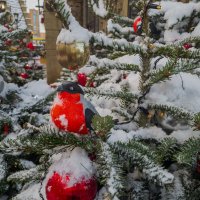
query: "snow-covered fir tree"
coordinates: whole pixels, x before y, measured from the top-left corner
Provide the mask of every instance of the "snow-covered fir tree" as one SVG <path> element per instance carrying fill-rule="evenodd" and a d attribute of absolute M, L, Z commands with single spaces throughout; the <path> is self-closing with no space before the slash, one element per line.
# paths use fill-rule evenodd
<path fill-rule="evenodd" d="M 130 1 L 131 18 L 120 16 L 114 12 L 117 1 L 87 0 L 96 15 L 108 20 L 108 34 L 91 32 L 81 26 L 73 15 L 66 0 L 47 0 L 47 9 L 54 11 L 56 15 L 63 23 L 63 27 L 57 39 L 58 53 L 58 59 L 65 68 L 61 79 L 62 83 L 56 85 L 57 91 L 48 87 L 43 81 L 30 83 L 27 91 L 24 87 L 18 92 L 23 99 L 28 92 L 35 94 L 39 92 L 41 99 L 33 102 L 29 98 L 15 104 L 11 112 L 17 124 L 12 134 L 5 138 L 0 145 L 1 157 L 1 194 L 6 198 L 15 200 L 30 199 L 38 200 L 43 199 L 51 200 L 76 199 L 86 200 L 119 199 L 143 200 L 152 199 L 171 200 L 186 199 L 198 200 L 200 193 L 200 115 L 199 100 L 200 96 L 199 83 L 199 61 L 200 3 L 195 1 L 187 3 L 167 1 L 155 2 L 148 0 Z M 90 44 L 93 53 L 85 66 L 80 68 L 87 61 Z M 75 60 L 77 65 L 65 64 Z M 55 100 L 51 109 L 52 100 L 55 95 Z M 77 86 L 77 81 L 84 87 Z M 36 84 L 41 84 L 39 91 Z M 81 50 L 73 52 L 77 48 Z"/>

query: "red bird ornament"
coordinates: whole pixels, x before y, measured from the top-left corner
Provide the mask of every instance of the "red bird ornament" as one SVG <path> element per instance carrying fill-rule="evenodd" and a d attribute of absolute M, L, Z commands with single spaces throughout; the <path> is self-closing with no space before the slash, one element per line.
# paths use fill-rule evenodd
<path fill-rule="evenodd" d="M 56 98 L 50 111 L 50 113 L 52 121 L 56 127 L 62 130 L 69 132 L 76 133 L 83 135 L 88 134 L 91 129 L 92 131 L 91 122 L 92 124 L 92 119 L 94 115 L 98 114 L 96 110 L 92 104 L 84 98 L 84 93 L 80 86 L 79 86 L 77 82 L 65 82 L 64 84 L 60 85 L 57 89 L 58 93 Z"/>

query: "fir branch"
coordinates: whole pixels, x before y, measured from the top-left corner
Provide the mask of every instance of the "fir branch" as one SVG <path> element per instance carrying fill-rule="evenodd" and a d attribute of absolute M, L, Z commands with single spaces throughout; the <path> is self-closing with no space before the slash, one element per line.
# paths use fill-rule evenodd
<path fill-rule="evenodd" d="M 196 160 L 196 156 L 199 151 L 200 153 L 200 138 L 191 138 L 185 142 L 182 146 L 179 153 L 176 156 L 176 160 L 177 158 L 178 163 L 186 165 L 192 167 L 190 166 L 194 166 L 193 165 Z"/>
<path fill-rule="evenodd" d="M 117 91 L 119 92 L 109 91 L 103 91 L 95 89 L 88 88 L 84 88 L 84 92 L 88 94 L 89 95 L 95 95 L 101 97 L 105 97 L 109 99 L 111 98 L 116 99 L 120 99 L 125 101 L 134 103 L 138 98 L 139 97 L 135 94 L 134 94 L 127 92 Z"/>
<path fill-rule="evenodd" d="M 178 45 L 182 46 L 186 43 L 195 43 L 200 44 L 200 37 L 190 37 L 188 38 L 187 38 L 178 43 Z"/>
<path fill-rule="evenodd" d="M 138 65 L 132 64 L 121 63 L 108 59 L 99 59 L 95 56 L 91 56 L 89 64 L 96 67 L 101 68 L 111 69 L 124 70 L 131 71 L 135 71 L 139 72 L 140 70 Z"/>
<path fill-rule="evenodd" d="M 110 19 L 108 22 L 107 28 L 108 26 L 108 31 L 109 33 L 113 33 L 115 35 L 119 37 L 117 38 L 125 38 L 127 39 L 132 37 L 135 36 L 134 33 L 134 31 L 132 27 L 123 27 L 118 24 L 113 22 L 114 21 Z"/>
<path fill-rule="evenodd" d="M 136 141 L 133 140 L 126 144 L 119 142 L 110 145 L 113 152 L 123 157 L 128 160 L 129 160 L 129 162 L 134 164 L 143 169 L 143 172 L 147 175 L 148 179 L 155 181 L 162 185 L 170 184 L 172 183 L 174 178 L 172 174 L 168 173 L 168 172 L 158 165 L 153 161 L 154 156 L 148 148 L 148 147 Z"/>
<path fill-rule="evenodd" d="M 198 62 L 196 63 L 191 62 L 193 63 L 184 62 L 178 63 L 172 60 L 173 61 L 169 61 L 163 68 L 158 70 L 151 74 L 149 79 L 146 84 L 146 85 L 150 87 L 151 86 L 156 83 L 158 83 L 162 81 L 165 81 L 171 78 L 172 75 L 179 74 L 181 72 L 189 72 L 200 67 Z"/>
<path fill-rule="evenodd" d="M 77 146 L 79 146 L 87 150 L 92 150 L 90 149 L 94 146 L 93 144 L 94 140 L 90 137 L 78 138 L 75 135 L 63 132 L 58 132 L 57 130 L 50 127 L 44 127 L 46 126 L 43 127 L 36 130 L 39 131 L 43 131 L 45 132 L 39 134 L 37 133 L 33 135 L 21 135 L 16 138 L 16 139 L 12 140 L 12 139 L 4 141 L 1 142 L 0 147 L 0 151 L 7 153 L 15 151 L 16 152 L 23 152 L 27 154 L 31 153 L 35 153 L 39 155 L 43 155 L 49 152 L 45 150 L 48 150 L 53 149 L 59 146 L 62 146 L 66 148 L 73 148 Z"/>
<path fill-rule="evenodd" d="M 195 128 L 195 130 L 200 130 L 200 113 L 198 113 L 194 115 L 193 120 L 193 125 Z"/>
<path fill-rule="evenodd" d="M 126 54 L 132 55 L 133 54 L 143 54 L 146 52 L 138 45 L 136 45 L 130 42 L 128 42 L 124 39 L 114 39 L 109 38 L 105 35 L 97 33 L 91 33 L 91 37 L 90 41 L 94 46 L 98 45 L 102 47 L 100 48 L 105 48 L 111 51 L 115 51 L 126 52 Z"/>
<path fill-rule="evenodd" d="M 14 39 L 19 38 L 17 39 L 22 39 L 28 35 L 29 31 L 26 29 L 19 29 L 15 30 L 11 32 L 6 32 L 6 33 L 4 32 L 0 33 L 0 40 L 7 40 L 8 38 L 10 39 Z"/>
<path fill-rule="evenodd" d="M 165 112 L 178 119 L 185 120 L 192 120 L 193 118 L 193 114 L 190 113 L 185 111 L 184 110 L 173 106 L 163 105 L 152 105 L 152 104 L 150 105 L 149 103 L 148 108 L 149 109 L 153 109 L 157 111 Z"/>
<path fill-rule="evenodd" d="M 101 143 L 101 150 L 99 154 L 97 162 L 98 164 L 98 170 L 100 174 L 102 182 L 106 187 L 112 198 L 112 199 L 119 200 L 120 197 L 124 188 L 124 179 L 122 170 L 118 164 L 117 159 L 118 161 L 117 157 L 114 156 L 108 144 L 104 143 Z"/>
<path fill-rule="evenodd" d="M 153 49 L 152 54 L 153 57 L 156 57 L 161 55 L 167 57 L 174 58 L 178 57 L 180 58 L 195 59 L 199 59 L 200 57 L 200 51 L 198 50 L 193 51 L 185 50 L 182 46 L 170 45 L 166 45 L 161 47 L 155 47 L 157 48 Z"/>
<path fill-rule="evenodd" d="M 122 25 L 127 27 L 128 25 L 128 27 L 132 26 L 133 22 L 134 22 L 134 20 L 127 17 L 116 15 L 114 15 L 113 20 L 114 22 Z"/>
<path fill-rule="evenodd" d="M 164 138 L 156 149 L 155 152 L 155 156 L 156 162 L 162 165 L 164 162 L 169 161 L 174 161 L 175 159 L 174 155 L 177 153 L 178 147 L 176 139 L 172 138 L 165 138 L 165 140 Z"/>
<path fill-rule="evenodd" d="M 42 109 L 43 111 L 44 106 L 45 106 L 49 103 L 47 102 L 53 101 L 53 99 L 56 93 L 56 91 L 52 91 L 54 92 L 51 92 L 48 96 L 43 99 L 40 100 L 33 105 L 28 107 L 23 108 L 20 112 L 20 113 L 24 113 L 26 112 L 30 113 L 35 112 L 41 112 Z"/>
<path fill-rule="evenodd" d="M 43 175 L 44 171 L 44 169 L 45 169 L 43 165 L 39 165 L 35 168 L 31 168 L 33 169 L 19 171 L 10 175 L 11 176 L 8 176 L 7 180 L 8 182 L 21 183 L 25 183 L 29 181 L 36 180 L 40 180 Z"/>

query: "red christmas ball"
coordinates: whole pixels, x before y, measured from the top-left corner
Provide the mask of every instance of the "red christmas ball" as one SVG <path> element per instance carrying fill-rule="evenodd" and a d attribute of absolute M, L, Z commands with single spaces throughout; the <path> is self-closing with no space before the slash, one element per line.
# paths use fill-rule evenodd
<path fill-rule="evenodd" d="M 78 83 L 79 85 L 84 86 L 86 85 L 87 81 L 87 75 L 86 77 L 85 73 L 78 73 L 77 77 Z"/>
<path fill-rule="evenodd" d="M 78 84 L 84 87 L 85 87 L 87 83 L 89 80 L 89 79 L 86 75 L 85 73 L 79 73 L 78 72 L 77 77 Z M 89 87 L 95 87 L 95 83 L 93 81 L 91 82 L 90 83 Z"/>
<path fill-rule="evenodd" d="M 93 178 L 87 180 L 86 181 L 84 177 L 78 182 L 73 185 L 71 184 L 70 183 L 71 176 L 68 174 L 67 174 L 63 176 L 56 172 L 55 171 L 53 175 L 48 181 L 46 187 L 46 194 L 47 200 L 76 200 L 74 199 L 81 200 L 94 200 L 97 192 L 97 184 L 95 179 Z"/>
<path fill-rule="evenodd" d="M 32 42 L 29 42 L 26 46 L 27 48 L 31 50 L 35 50 L 35 48 Z"/>
<path fill-rule="evenodd" d="M 29 75 L 26 73 L 21 73 L 20 76 L 21 78 L 25 79 L 29 78 Z"/>
<path fill-rule="evenodd" d="M 142 28 L 142 19 L 139 15 L 138 17 L 136 17 L 134 21 L 132 27 L 133 25 L 133 29 L 135 33 L 140 34 L 141 34 Z"/>
<path fill-rule="evenodd" d="M 189 49 L 192 48 L 192 45 L 188 43 L 186 43 L 182 46 L 187 50 Z"/>
<path fill-rule="evenodd" d="M 5 42 L 6 47 L 7 46 L 10 46 L 12 44 L 12 40 L 11 39 L 7 39 Z"/>
<path fill-rule="evenodd" d="M 9 25 L 7 24 L 4 25 L 5 28 L 9 29 Z"/>
<path fill-rule="evenodd" d="M 57 97 L 51 109 L 50 113 L 52 121 L 60 130 L 64 130 L 64 131 L 76 133 L 81 134 L 88 134 L 88 130 L 86 124 L 85 117 L 84 108 L 83 104 L 79 103 L 81 102 L 81 98 L 80 94 L 72 94 L 65 92 L 61 92 L 57 94 Z"/>
<path fill-rule="evenodd" d="M 7 135 L 8 134 L 10 129 L 8 124 L 4 124 L 3 128 L 4 134 L 5 135 Z"/>
<path fill-rule="evenodd" d="M 24 66 L 25 71 L 26 70 L 31 70 L 32 68 L 33 67 L 27 64 Z"/>

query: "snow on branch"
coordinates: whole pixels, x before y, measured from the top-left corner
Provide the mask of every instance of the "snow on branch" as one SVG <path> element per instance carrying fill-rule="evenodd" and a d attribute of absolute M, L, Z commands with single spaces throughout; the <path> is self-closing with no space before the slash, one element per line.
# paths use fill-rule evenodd
<path fill-rule="evenodd" d="M 59 40 L 56 42 L 71 43 L 71 41 L 75 40 L 83 42 L 87 44 L 89 43 L 89 41 L 93 43 L 102 45 L 103 47 L 107 47 L 117 51 L 125 51 L 129 53 L 140 53 L 144 51 L 140 46 L 126 41 L 128 40 L 122 39 L 117 39 L 113 40 L 113 39 L 107 37 L 105 34 L 101 33 L 93 33 L 82 27 L 72 14 L 69 6 L 65 0 L 54 0 L 55 4 L 53 4 L 54 6 L 54 11 L 59 14 L 58 15 L 67 29 L 68 26 L 69 31 L 61 31 L 61 35 L 58 36 Z M 67 38 L 69 38 L 69 42 L 68 40 Z"/>
<path fill-rule="evenodd" d="M 120 63 L 106 58 L 102 59 L 98 59 L 96 56 L 91 56 L 90 59 L 89 64 L 97 67 L 100 68 L 115 69 L 122 70 L 139 71 L 140 71 L 139 66 L 134 64 L 132 64 Z"/>
<path fill-rule="evenodd" d="M 90 2 L 92 6 L 93 10 L 97 16 L 104 18 L 110 13 L 106 10 L 106 8 L 104 2 L 104 0 L 98 0 L 98 5 L 95 0 L 95 3 L 94 0 L 90 0 Z"/>
<path fill-rule="evenodd" d="M 101 172 L 101 175 L 104 180 L 106 186 L 109 193 L 112 197 L 112 199 L 117 200 L 119 200 L 120 192 L 122 192 L 122 191 L 124 187 L 124 181 L 122 177 L 122 171 L 118 165 L 115 163 L 117 163 L 113 156 L 113 154 L 108 144 L 104 143 L 102 143 L 101 146 L 101 151 L 99 157 L 101 163 L 99 171 Z"/>
<path fill-rule="evenodd" d="M 174 177 L 173 175 L 165 170 L 153 161 L 153 155 L 151 154 L 149 149 L 141 143 L 134 140 L 133 140 L 126 144 L 119 142 L 110 145 L 112 149 L 116 154 L 120 154 L 126 159 L 127 159 L 143 169 L 144 174 L 151 180 L 156 181 L 161 185 L 165 185 L 173 183 Z"/>

